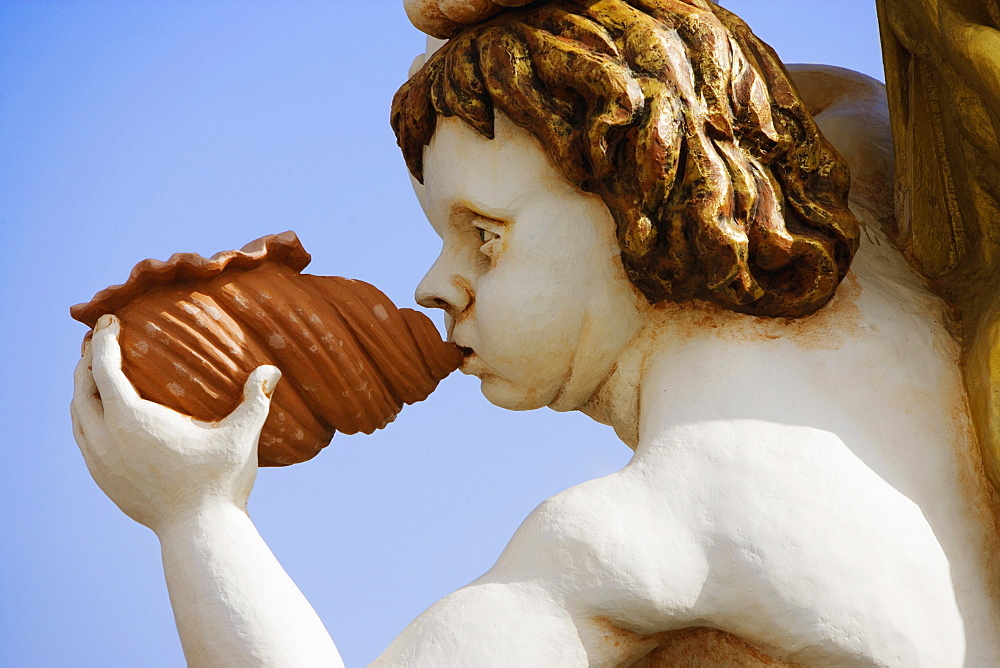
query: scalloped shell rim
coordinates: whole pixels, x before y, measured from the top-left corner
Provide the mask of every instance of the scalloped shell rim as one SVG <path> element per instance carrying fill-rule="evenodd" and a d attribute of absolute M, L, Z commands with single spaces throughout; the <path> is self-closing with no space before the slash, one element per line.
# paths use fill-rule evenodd
<path fill-rule="evenodd" d="M 93 328 L 102 314 L 113 313 L 158 287 L 205 280 L 215 277 L 228 268 L 243 270 L 255 269 L 267 262 L 277 262 L 297 271 L 304 269 L 311 260 L 311 256 L 303 247 L 295 232 L 287 231 L 282 233 L 263 236 L 248 243 L 239 250 L 223 251 L 206 258 L 196 253 L 175 253 L 166 262 L 148 258 L 135 265 L 125 283 L 109 287 L 97 293 L 89 302 L 75 305 L 70 308 L 70 313 L 73 318 Z"/>

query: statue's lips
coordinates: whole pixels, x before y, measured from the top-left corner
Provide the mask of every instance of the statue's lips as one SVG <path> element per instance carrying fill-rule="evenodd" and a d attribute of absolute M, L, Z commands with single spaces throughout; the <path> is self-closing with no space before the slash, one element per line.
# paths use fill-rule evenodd
<path fill-rule="evenodd" d="M 475 352 L 471 348 L 456 344 L 464 357 L 459 368 L 462 373 L 470 375 L 479 375 L 483 370 L 483 366 Z"/>

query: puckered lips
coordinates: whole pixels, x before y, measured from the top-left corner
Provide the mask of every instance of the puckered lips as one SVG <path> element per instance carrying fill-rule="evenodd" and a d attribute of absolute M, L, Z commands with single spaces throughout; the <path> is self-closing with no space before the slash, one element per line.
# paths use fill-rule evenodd
<path fill-rule="evenodd" d="M 477 363 L 478 361 L 478 357 L 473 349 L 463 345 L 456 343 L 463 357 L 459 370 L 463 373 L 471 375 L 478 375 L 481 365 Z"/>

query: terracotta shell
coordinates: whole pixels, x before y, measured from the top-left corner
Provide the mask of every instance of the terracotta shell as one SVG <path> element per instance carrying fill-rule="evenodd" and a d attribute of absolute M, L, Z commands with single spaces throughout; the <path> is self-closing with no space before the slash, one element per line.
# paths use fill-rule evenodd
<path fill-rule="evenodd" d="M 292 231 L 259 239 L 239 250 L 221 253 L 207 259 L 195 254 L 176 254 L 166 262 L 146 260 L 136 265 L 126 283 L 103 290 L 88 303 L 71 307 L 71 316 L 92 327 L 104 313 L 114 313 L 122 322 L 123 370 L 143 397 L 204 421 L 220 420 L 238 405 L 248 373 L 261 364 L 273 364 L 283 371 L 259 443 L 259 461 L 262 466 L 288 465 L 310 459 L 329 443 L 335 431 L 370 433 L 392 421 L 404 404 L 423 400 L 461 361 L 461 353 L 454 344 L 443 342 L 432 322 L 420 312 L 397 308 L 377 288 L 357 280 L 299 274 L 311 258 Z"/>

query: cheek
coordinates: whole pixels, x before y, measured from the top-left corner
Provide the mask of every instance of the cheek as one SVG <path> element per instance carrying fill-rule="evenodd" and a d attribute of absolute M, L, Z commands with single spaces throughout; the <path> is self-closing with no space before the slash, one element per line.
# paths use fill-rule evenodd
<path fill-rule="evenodd" d="M 513 272 L 498 268 L 480 280 L 477 291 L 475 315 L 480 338 L 485 348 L 497 356 L 495 362 L 508 361 L 522 366 L 526 357 L 543 361 L 550 360 L 556 363 L 571 355 L 577 344 L 583 320 L 582 300 L 571 290 L 567 290 L 572 282 L 548 272 L 533 271 L 529 269 Z"/>

